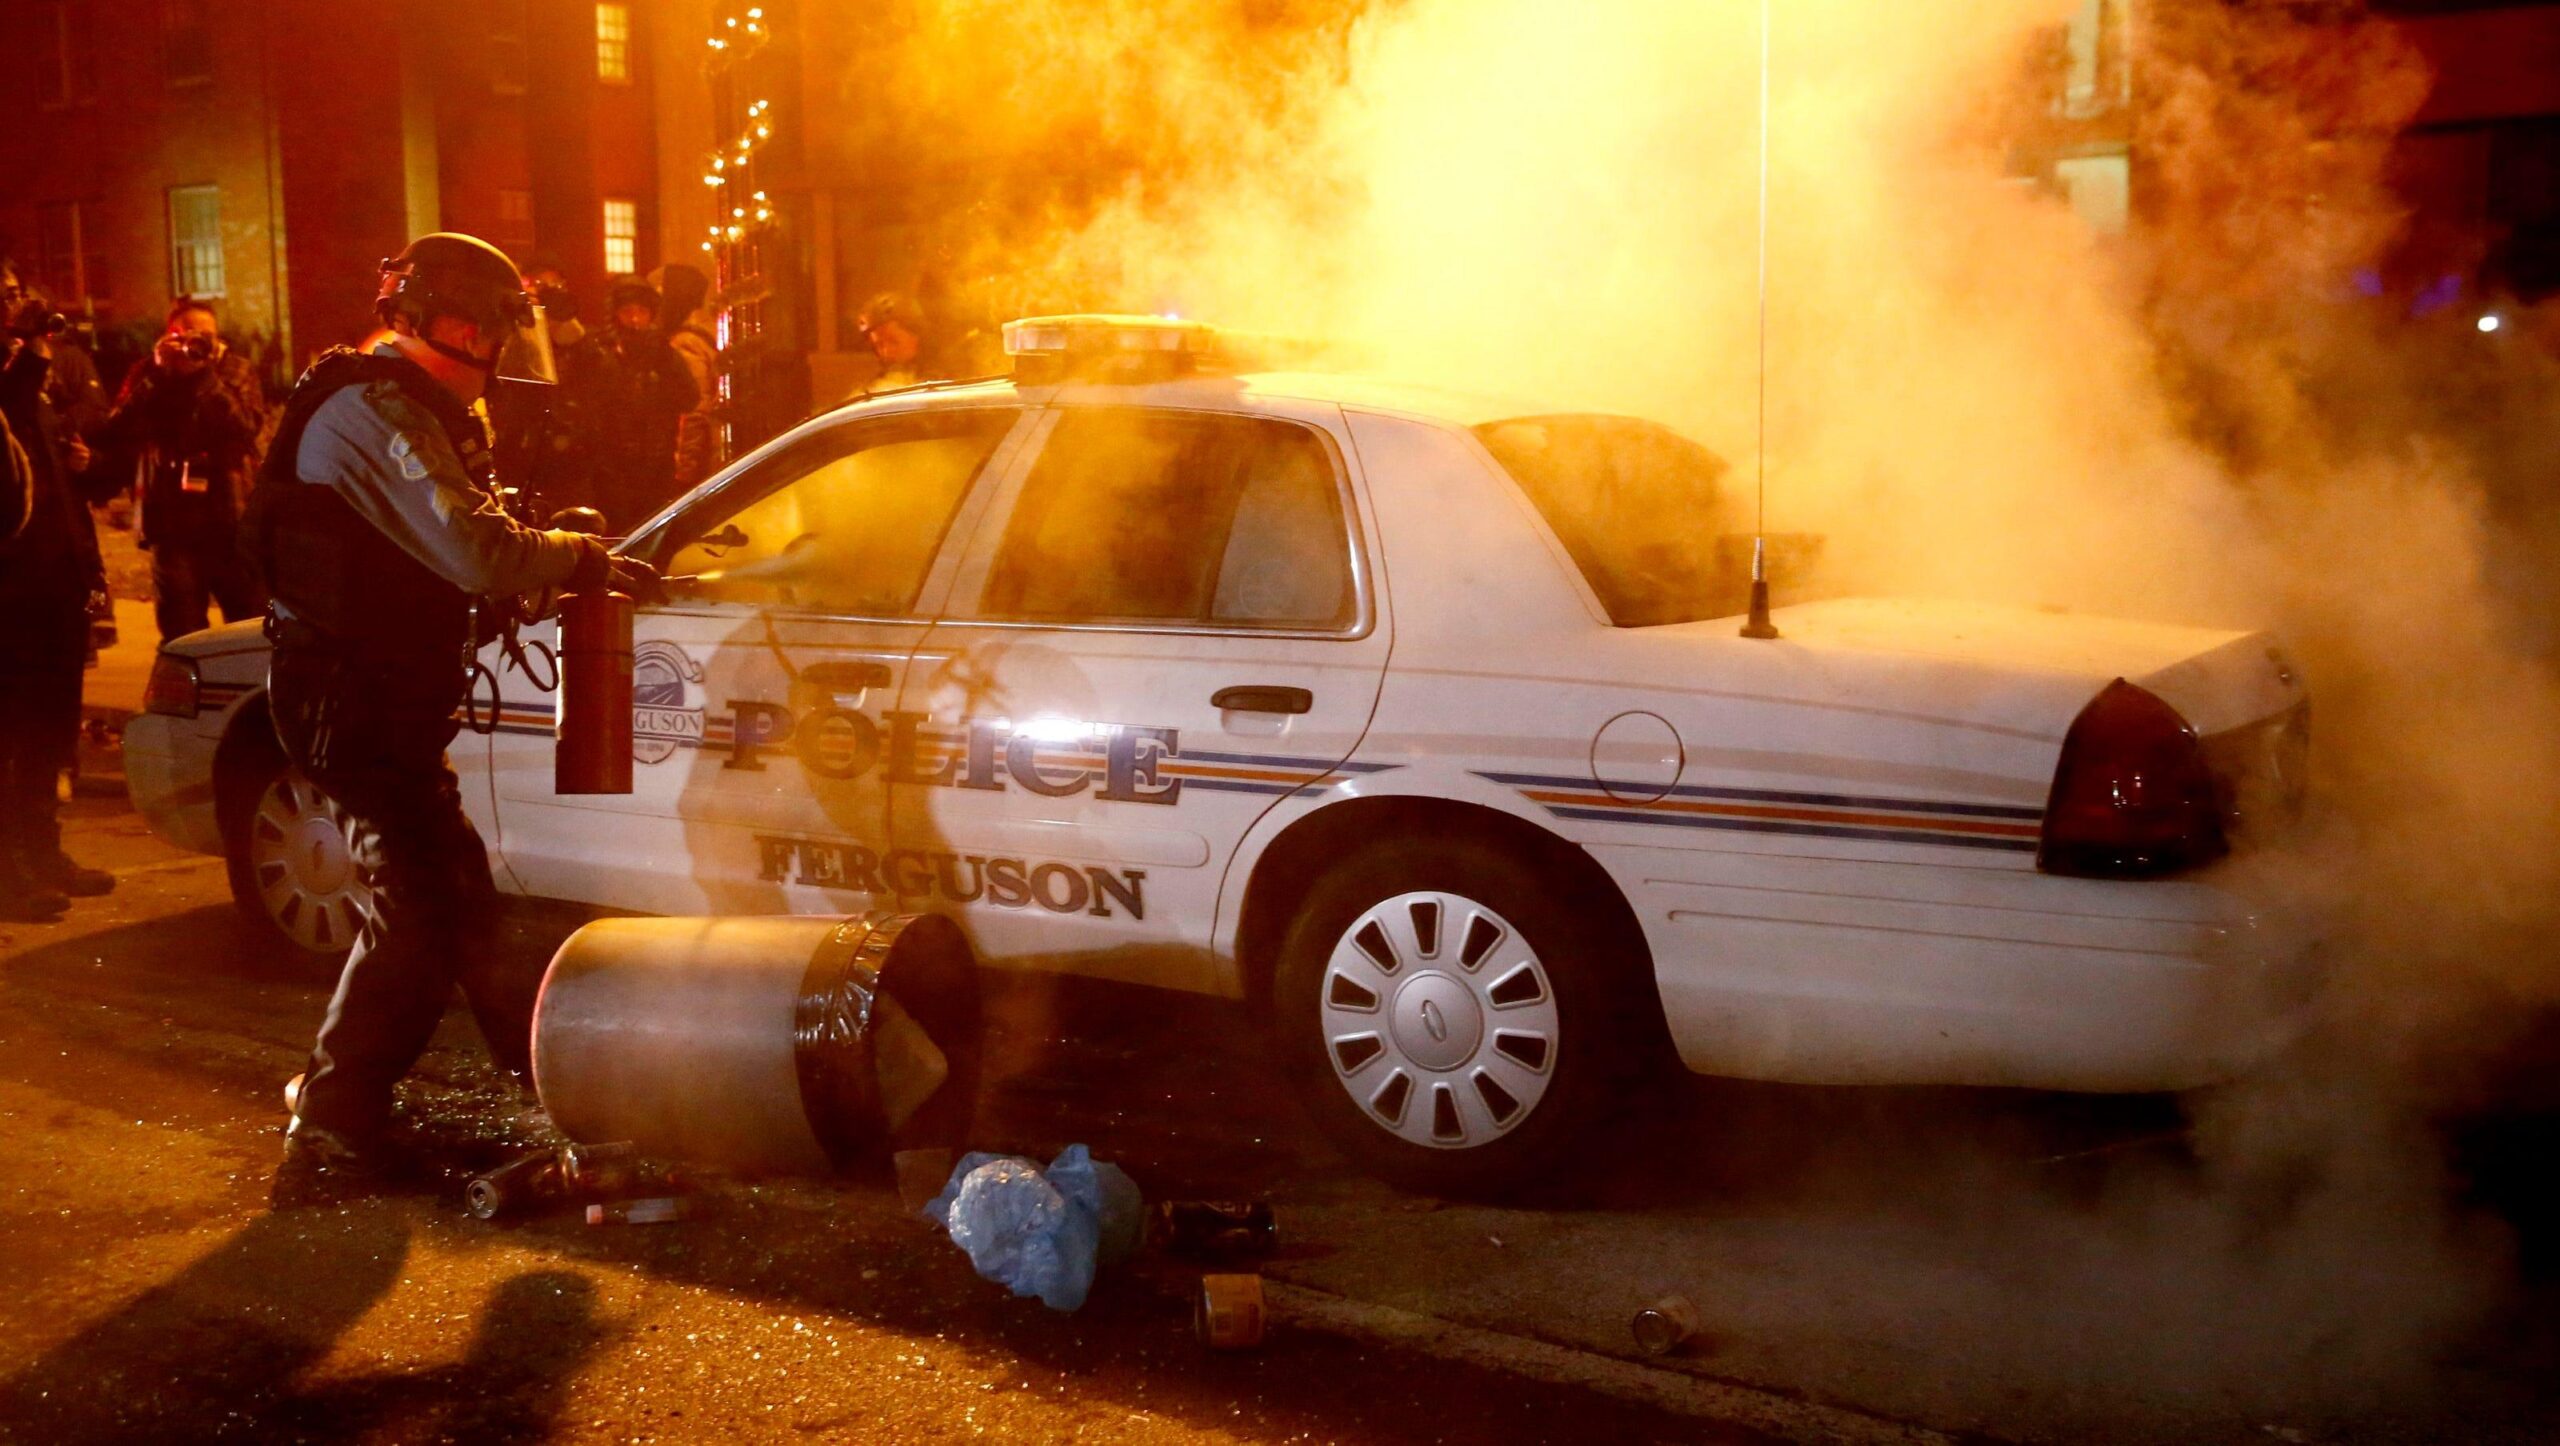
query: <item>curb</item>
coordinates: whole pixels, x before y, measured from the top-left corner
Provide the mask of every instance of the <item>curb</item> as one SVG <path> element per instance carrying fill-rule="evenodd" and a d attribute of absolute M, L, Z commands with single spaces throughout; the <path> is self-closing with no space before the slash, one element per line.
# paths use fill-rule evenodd
<path fill-rule="evenodd" d="M 1293 1323 L 1375 1344 L 1420 1351 L 1447 1360 L 1595 1391 L 1632 1403 L 1759 1432 L 1779 1441 L 1857 1446 L 1952 1446 L 1963 1438 L 1847 1408 L 1816 1403 L 1741 1384 L 1707 1378 L 1339 1296 L 1266 1278 L 1264 1289 L 1276 1313 Z"/>

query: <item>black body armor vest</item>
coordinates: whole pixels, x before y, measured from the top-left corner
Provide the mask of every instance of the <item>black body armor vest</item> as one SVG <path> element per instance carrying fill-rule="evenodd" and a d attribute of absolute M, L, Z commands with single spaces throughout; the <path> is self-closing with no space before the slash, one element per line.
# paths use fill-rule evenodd
<path fill-rule="evenodd" d="M 308 423 L 321 405 L 346 387 L 389 384 L 436 419 L 476 484 L 494 493 L 494 468 L 484 430 L 475 416 L 424 370 L 405 358 L 372 355 L 341 347 L 327 351 L 296 381 L 242 522 L 243 551 L 295 622 L 283 641 L 301 634 L 327 648 L 388 663 L 455 668 L 471 638 L 471 598 L 369 524 L 336 489 L 301 478 L 297 458 Z"/>

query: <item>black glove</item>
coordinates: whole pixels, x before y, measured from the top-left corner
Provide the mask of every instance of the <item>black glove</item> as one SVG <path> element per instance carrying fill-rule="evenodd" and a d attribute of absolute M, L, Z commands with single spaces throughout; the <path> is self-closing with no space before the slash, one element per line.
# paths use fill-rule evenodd
<path fill-rule="evenodd" d="M 611 556 L 610 561 L 610 584 L 613 590 L 624 594 L 643 604 L 663 603 L 667 595 L 667 589 L 657 569 L 647 562 L 623 556 Z"/>
<path fill-rule="evenodd" d="M 573 534 L 579 553 L 579 559 L 566 584 L 566 591 L 574 593 L 592 592 L 609 583 L 615 559 L 604 543 L 593 537 L 580 534 Z"/>
<path fill-rule="evenodd" d="M 657 570 L 646 562 L 613 554 L 598 540 L 580 535 L 581 557 L 567 584 L 566 591 L 573 593 L 589 593 L 602 589 L 620 592 L 642 603 L 662 602 L 666 596 L 666 588 Z"/>

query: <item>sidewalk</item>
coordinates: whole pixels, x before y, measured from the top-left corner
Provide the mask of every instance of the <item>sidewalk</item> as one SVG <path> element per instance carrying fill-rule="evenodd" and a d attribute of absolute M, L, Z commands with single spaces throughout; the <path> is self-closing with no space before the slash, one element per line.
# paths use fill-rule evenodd
<path fill-rule="evenodd" d="M 158 637 L 151 601 L 116 598 L 115 607 L 118 642 L 101 651 L 97 666 L 85 672 L 83 691 L 84 719 L 103 722 L 111 729 L 120 731 L 126 719 L 142 710 L 144 694 L 157 651 Z"/>

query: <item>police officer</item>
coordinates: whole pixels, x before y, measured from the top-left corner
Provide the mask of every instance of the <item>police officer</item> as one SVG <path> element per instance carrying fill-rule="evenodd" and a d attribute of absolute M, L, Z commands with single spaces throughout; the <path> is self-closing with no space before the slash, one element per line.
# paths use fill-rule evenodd
<path fill-rule="evenodd" d="M 544 357 L 540 314 L 505 254 L 473 236 L 424 235 L 386 263 L 376 307 L 385 330 L 368 353 L 336 348 L 316 361 L 291 393 L 244 524 L 244 543 L 271 590 L 269 704 L 284 752 L 351 815 L 353 848 L 372 888 L 372 909 L 347 961 L 297 1090 L 276 1192 L 280 1204 L 332 1177 L 363 1179 L 379 1172 L 394 1086 L 422 1053 L 458 981 L 499 1064 L 521 1077 L 526 1070 L 532 982 L 496 976 L 489 947 L 495 895 L 484 846 L 461 809 L 456 777 L 444 758 L 486 619 L 508 598 L 609 585 L 643 598 L 659 592 L 647 565 L 614 557 L 593 537 L 523 526 L 499 507 L 485 429 L 469 408 L 499 374 L 502 357 Z"/>

